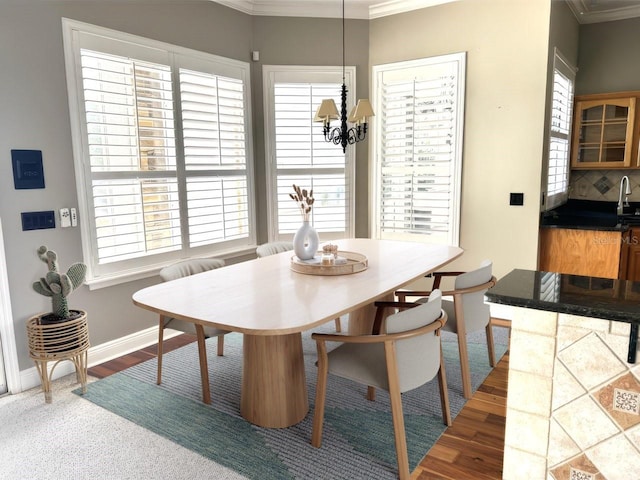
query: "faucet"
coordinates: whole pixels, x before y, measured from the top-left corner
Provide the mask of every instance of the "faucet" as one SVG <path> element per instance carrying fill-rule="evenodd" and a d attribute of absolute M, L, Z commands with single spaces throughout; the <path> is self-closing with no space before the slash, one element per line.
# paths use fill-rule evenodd
<path fill-rule="evenodd" d="M 624 207 L 629 207 L 628 198 L 627 196 L 631 194 L 631 189 L 629 183 L 629 179 L 626 175 L 622 177 L 620 184 L 620 189 L 619 198 L 617 206 L 617 214 L 622 216 Z M 626 180 L 626 189 L 622 190 L 624 185 Z M 625 196 L 623 201 L 623 191 Z"/>

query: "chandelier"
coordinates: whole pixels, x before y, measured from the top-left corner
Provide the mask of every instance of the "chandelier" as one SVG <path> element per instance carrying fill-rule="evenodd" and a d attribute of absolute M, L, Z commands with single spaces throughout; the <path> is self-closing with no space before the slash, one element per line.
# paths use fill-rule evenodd
<path fill-rule="evenodd" d="M 341 145 L 344 153 L 346 153 L 346 147 L 360 141 L 366 139 L 367 127 L 367 118 L 375 115 L 368 99 L 358 99 L 357 103 L 347 117 L 347 89 L 345 83 L 345 0 L 342 0 L 342 66 L 343 80 L 341 90 L 341 110 L 339 115 L 336 105 L 333 99 L 323 99 L 314 117 L 314 122 L 323 122 L 323 134 L 326 142 L 331 142 L 336 145 Z M 331 120 L 340 119 L 340 127 L 331 127 Z M 348 122 L 354 125 L 349 127 Z"/>

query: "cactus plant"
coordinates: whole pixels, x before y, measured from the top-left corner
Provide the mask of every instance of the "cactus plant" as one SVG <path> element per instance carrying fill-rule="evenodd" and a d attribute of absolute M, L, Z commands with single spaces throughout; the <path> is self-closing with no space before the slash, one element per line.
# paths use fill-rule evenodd
<path fill-rule="evenodd" d="M 38 281 L 33 283 L 33 289 L 38 293 L 45 296 L 52 297 L 52 314 L 62 319 L 72 318 L 72 314 L 69 310 L 67 300 L 68 295 L 84 283 L 87 268 L 85 264 L 78 262 L 70 266 L 66 274 L 58 271 L 58 263 L 57 254 L 53 251 L 49 250 L 47 246 L 40 246 L 37 251 L 39 258 L 48 265 L 48 273 Z"/>

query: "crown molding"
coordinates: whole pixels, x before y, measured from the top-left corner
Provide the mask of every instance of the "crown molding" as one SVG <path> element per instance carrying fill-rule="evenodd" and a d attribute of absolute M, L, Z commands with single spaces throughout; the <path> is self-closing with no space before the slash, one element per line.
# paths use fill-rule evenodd
<path fill-rule="evenodd" d="M 631 18 L 640 17 L 640 3 L 636 1 L 618 1 L 619 7 L 615 8 L 611 8 L 612 3 L 610 3 L 607 9 L 598 10 L 598 4 L 597 0 L 567 0 L 568 5 L 574 14 L 580 24 L 584 24 L 599 23 L 626 19 Z"/>
<path fill-rule="evenodd" d="M 211 0 L 217 3 L 253 16 L 280 16 L 326 18 L 342 18 L 341 0 Z M 375 0 L 347 0 L 345 4 L 345 17 L 353 19 L 373 19 L 456 1 L 459 0 L 389 0 L 385 1 Z"/>

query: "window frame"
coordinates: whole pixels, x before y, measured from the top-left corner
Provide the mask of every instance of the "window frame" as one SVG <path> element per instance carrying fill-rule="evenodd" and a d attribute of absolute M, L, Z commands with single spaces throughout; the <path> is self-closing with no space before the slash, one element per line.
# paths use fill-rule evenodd
<path fill-rule="evenodd" d="M 255 197 L 251 101 L 251 75 L 249 63 L 223 57 L 166 43 L 74 20 L 63 18 L 62 24 L 75 176 L 78 200 L 79 222 L 84 262 L 88 266 L 86 283 L 91 290 L 152 276 L 169 263 L 186 258 L 214 256 L 222 258 L 245 254 L 255 249 L 256 239 Z M 159 57 L 171 67 L 174 98 L 174 131 L 176 135 L 176 170 L 169 173 L 181 182 L 199 175 L 197 171 L 185 176 L 184 156 L 182 141 L 181 107 L 179 77 L 179 69 L 189 69 L 200 62 L 215 67 L 215 75 L 232 76 L 242 81 L 244 94 L 244 121 L 246 168 L 240 170 L 242 176 L 246 175 L 248 216 L 248 235 L 244 240 L 209 244 L 205 246 L 191 247 L 183 241 L 181 248 L 170 252 L 154 254 L 145 254 L 134 259 L 102 264 L 98 263 L 96 232 L 91 189 L 92 179 L 87 148 L 87 125 L 85 117 L 83 79 L 81 73 L 79 34 L 102 36 L 111 41 L 131 44 L 131 49 L 157 50 Z M 183 239 L 188 225 L 188 218 L 185 214 L 187 200 L 186 196 L 179 199 Z M 122 56 L 135 54 L 127 50 Z"/>
<path fill-rule="evenodd" d="M 294 234 L 280 234 L 278 230 L 278 214 L 276 148 L 274 87 L 277 82 L 290 83 L 335 83 L 341 85 L 343 81 L 343 66 L 263 65 L 263 88 L 265 155 L 265 176 L 266 176 L 268 236 L 269 241 L 291 241 Z M 348 145 L 345 156 L 345 181 L 349 194 L 346 203 L 347 211 L 345 215 L 346 223 L 344 234 L 334 234 L 320 233 L 322 241 L 353 237 L 355 229 L 355 149 L 356 145 Z M 347 113 L 355 105 L 356 91 L 356 66 L 344 66 L 344 82 L 348 90 L 347 99 Z M 315 123 L 314 127 L 320 132 L 322 128 L 322 123 Z M 342 148 L 334 144 L 335 149 Z M 334 127 L 337 121 L 333 121 Z"/>
<path fill-rule="evenodd" d="M 374 108 L 377 113 L 372 127 L 372 136 L 373 146 L 370 159 L 371 183 L 371 203 L 372 207 L 371 230 L 372 238 L 382 239 L 381 224 L 382 154 L 383 90 L 382 76 L 386 73 L 401 72 L 405 70 L 430 66 L 455 61 L 458 81 L 457 91 L 455 137 L 454 141 L 455 155 L 453 159 L 451 182 L 451 204 L 450 215 L 451 219 L 448 234 L 448 245 L 459 246 L 460 242 L 462 166 L 463 158 L 464 123 L 464 114 L 466 83 L 466 51 L 418 59 L 372 66 L 372 77 Z M 391 238 L 412 241 L 429 241 L 429 235 L 414 233 L 399 233 Z"/>

